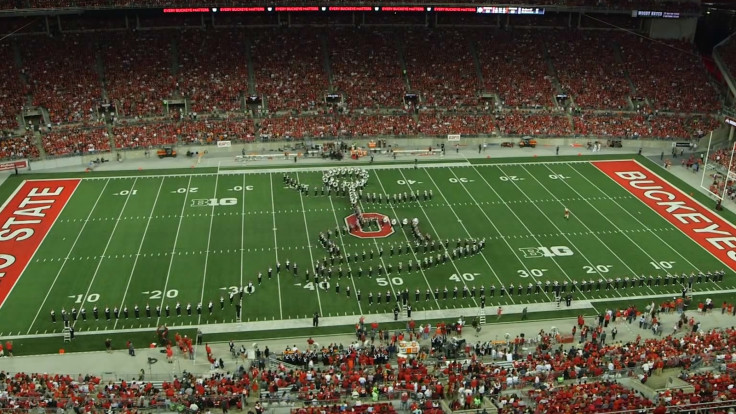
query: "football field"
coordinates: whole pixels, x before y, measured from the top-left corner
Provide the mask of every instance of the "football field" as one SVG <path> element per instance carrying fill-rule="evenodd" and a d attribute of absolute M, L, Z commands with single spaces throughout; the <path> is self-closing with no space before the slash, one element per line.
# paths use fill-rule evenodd
<path fill-rule="evenodd" d="M 7 201 L 2 211 L 6 225 L 0 233 L 6 272 L 0 280 L 2 336 L 61 332 L 63 308 L 78 332 L 234 322 L 242 290 L 242 322 L 310 318 L 316 311 L 324 317 L 393 312 L 397 296 L 408 289 L 408 302 L 416 311 L 503 305 L 553 302 L 555 281 L 577 300 L 616 299 L 624 307 L 628 298 L 682 294 L 681 274 L 704 273 L 725 269 L 724 279 L 695 282 L 692 291 L 722 291 L 736 288 L 732 271 L 701 243 L 662 214 L 605 172 L 605 164 L 625 168 L 629 165 L 571 161 L 438 166 L 379 166 L 371 168 L 359 204 L 364 212 L 399 220 L 391 229 L 373 224 L 362 237 L 343 230 L 352 211 L 347 195 L 322 192 L 324 168 L 233 171 L 197 174 L 170 174 L 25 181 Z M 51 208 L 29 212 L 21 207 L 41 206 L 50 193 L 62 198 Z M 418 243 L 411 224 L 401 225 L 403 219 L 418 221 L 418 230 L 428 241 Z M 25 240 L 24 220 L 41 227 Z M 286 183 L 284 177 L 309 188 L 301 192 Z M 341 252 L 331 258 L 325 246 L 334 244 Z M 42 215 L 52 212 L 57 215 L 44 225 Z M 315 279 L 315 263 L 325 267 Z M 38 236 L 37 246 L 25 244 Z M 319 241 L 329 233 L 329 244 Z M 373 193 L 382 197 L 371 201 Z"/>

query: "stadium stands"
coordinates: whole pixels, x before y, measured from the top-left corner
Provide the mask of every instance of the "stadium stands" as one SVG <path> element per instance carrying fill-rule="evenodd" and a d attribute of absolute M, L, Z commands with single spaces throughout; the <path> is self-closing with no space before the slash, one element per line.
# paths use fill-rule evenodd
<path fill-rule="evenodd" d="M 711 84 L 700 57 L 691 44 L 679 41 L 665 41 L 650 42 L 636 36 L 631 35 L 617 38 L 624 64 L 638 95 L 649 100 L 651 105 L 656 109 L 675 112 L 712 112 L 718 110 L 720 105 L 717 93 Z"/>
<path fill-rule="evenodd" d="M 465 32 L 460 30 L 411 30 L 404 33 L 405 39 L 405 57 L 408 75 L 412 90 L 420 94 L 422 107 L 456 109 L 466 106 L 476 106 L 478 102 L 479 85 L 473 58 L 470 51 Z M 443 53 L 436 52 L 441 49 Z"/>
<path fill-rule="evenodd" d="M 345 93 L 347 106 L 354 109 L 378 109 L 384 107 L 403 107 L 403 94 L 407 91 L 399 62 L 398 52 L 395 46 L 395 34 L 391 32 L 366 30 L 344 29 L 336 29 L 328 33 L 333 84 L 335 91 Z"/>
<path fill-rule="evenodd" d="M 4 65 L 0 84 L 5 98 L 0 105 L 0 125 L 6 136 L 23 136 L 18 124 L 23 108 L 46 114 L 51 125 L 77 127 L 98 122 L 104 104 L 115 110 L 115 148 L 136 148 L 188 142 L 210 143 L 222 139 L 252 141 L 258 136 L 272 139 L 338 137 L 445 135 L 449 134 L 553 137 L 697 139 L 720 124 L 713 116 L 721 107 L 718 93 L 699 58 L 687 43 L 645 41 L 631 34 L 601 30 L 530 29 L 536 23 L 545 27 L 561 27 L 569 15 L 558 13 L 536 22 L 527 16 L 516 16 L 508 22 L 523 29 L 392 27 L 269 28 L 258 31 L 202 28 L 202 19 L 167 20 L 167 16 L 149 16 L 140 21 L 142 30 L 133 31 L 105 23 L 86 25 L 83 17 L 63 17 L 71 28 L 92 28 L 92 32 L 23 37 L 23 42 L 4 42 L 0 48 L 0 56 L 16 64 Z M 49 134 L 40 141 L 48 156 L 67 154 L 88 146 L 90 137 L 82 137 L 75 145 L 56 145 L 74 138 Z M 240 119 L 246 121 L 201 122 L 213 113 L 215 118 Z M 236 27 L 240 22 L 225 18 L 223 22 Z M 184 23 L 186 30 L 168 27 Z M 144 136 L 151 129 L 156 135 Z"/>
<path fill-rule="evenodd" d="M 95 70 L 95 35 L 84 35 L 68 34 L 58 38 L 40 37 L 31 37 L 24 39 L 22 47 L 23 69 L 27 75 L 33 97 L 33 105 L 45 107 L 49 113 L 50 121 L 54 124 L 82 122 L 88 120 L 102 97 L 100 79 Z"/>
<path fill-rule="evenodd" d="M 79 155 L 83 154 L 101 152 L 110 150 L 110 138 L 105 128 L 67 127 L 53 130 L 41 138 L 42 145 L 46 154 L 50 156 L 58 156 Z"/>
<path fill-rule="evenodd" d="M 257 94 L 266 97 L 268 110 L 272 112 L 291 110 L 299 113 L 318 109 L 324 106 L 325 96 L 328 91 L 328 78 L 324 68 L 325 51 L 318 32 L 307 28 L 298 31 L 278 30 L 264 31 L 252 40 L 252 53 L 255 75 L 255 88 Z"/>
<path fill-rule="evenodd" d="M 100 40 L 106 90 L 109 101 L 115 104 L 119 112 L 125 117 L 135 117 L 157 115 L 162 115 L 164 108 L 162 101 L 170 97 L 177 85 L 172 69 L 174 61 L 172 55 L 171 33 L 163 31 L 131 33 L 103 33 Z"/>
<path fill-rule="evenodd" d="M 548 68 L 544 58 L 544 32 L 529 30 L 516 30 L 511 32 L 503 31 L 495 31 L 485 38 L 478 39 L 477 46 L 477 51 L 483 78 L 483 92 L 498 94 L 502 104 L 512 108 L 535 108 L 552 106 L 555 92 L 548 75 Z"/>

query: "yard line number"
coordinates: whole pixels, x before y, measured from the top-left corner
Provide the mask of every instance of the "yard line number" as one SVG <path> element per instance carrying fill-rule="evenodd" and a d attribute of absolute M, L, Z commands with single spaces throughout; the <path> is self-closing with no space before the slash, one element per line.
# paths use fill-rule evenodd
<path fill-rule="evenodd" d="M 587 265 L 583 266 L 583 270 L 585 270 L 586 274 L 607 273 L 608 273 L 613 266 L 611 265 Z"/>
<path fill-rule="evenodd" d="M 652 261 L 648 262 L 654 267 L 654 269 L 660 270 L 665 269 L 672 269 L 673 265 L 676 261 Z"/>
<path fill-rule="evenodd" d="M 517 270 L 517 275 L 522 278 L 535 277 L 542 277 L 548 269 L 544 269 L 534 268 L 532 269 L 527 269 L 529 270 L 523 269 Z"/>
<path fill-rule="evenodd" d="M 475 277 L 480 275 L 480 273 L 461 273 L 463 274 L 453 273 L 449 278 L 449 280 L 456 282 L 461 283 L 464 281 L 468 281 L 468 282 L 476 280 L 475 279 Z"/>
<path fill-rule="evenodd" d="M 86 302 L 93 302 L 91 303 L 97 302 L 100 298 L 100 294 L 94 293 L 92 293 L 87 295 Z M 78 294 L 76 295 L 72 295 L 68 297 L 70 298 L 74 298 L 76 303 L 80 304 L 86 301 L 84 299 L 85 294 Z"/>
<path fill-rule="evenodd" d="M 145 295 L 150 295 L 148 299 L 161 299 L 164 294 L 164 292 L 160 290 L 154 290 L 150 291 L 147 291 L 141 292 Z M 172 299 L 177 297 L 179 293 L 180 292 L 176 289 L 170 289 L 165 292 L 166 299 L 167 298 L 168 298 Z"/>
<path fill-rule="evenodd" d="M 387 278 L 380 277 L 375 279 L 379 286 L 383 286 L 381 287 L 388 286 L 391 282 L 391 284 L 399 286 L 399 285 L 403 285 L 404 281 L 401 277 L 394 277 L 390 278 L 390 283 L 389 282 L 389 278 L 388 278 Z"/>

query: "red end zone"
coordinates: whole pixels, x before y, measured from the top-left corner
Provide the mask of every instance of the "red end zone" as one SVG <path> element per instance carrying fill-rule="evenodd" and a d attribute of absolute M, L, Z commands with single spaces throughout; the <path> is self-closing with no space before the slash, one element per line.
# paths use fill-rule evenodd
<path fill-rule="evenodd" d="M 2 207 L 0 214 L 0 306 L 2 306 L 28 264 L 80 182 L 80 179 L 66 179 L 62 180 L 34 180 L 24 181 Z"/>
<path fill-rule="evenodd" d="M 724 263 L 731 269 L 736 271 L 736 228 L 732 225 L 686 194 L 674 187 L 650 170 L 635 161 L 599 161 L 591 163 L 650 207 Z"/>

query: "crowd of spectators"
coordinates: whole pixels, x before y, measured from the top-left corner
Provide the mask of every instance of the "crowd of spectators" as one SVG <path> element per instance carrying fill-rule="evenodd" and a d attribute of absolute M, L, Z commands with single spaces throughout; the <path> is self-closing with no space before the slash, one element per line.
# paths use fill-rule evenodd
<path fill-rule="evenodd" d="M 482 87 L 484 92 L 497 94 L 503 105 L 513 108 L 536 108 L 553 106 L 554 89 L 548 74 L 547 65 L 544 59 L 544 39 L 545 33 L 539 31 L 525 30 L 515 30 L 513 31 L 495 31 L 479 39 L 476 47 L 483 78 L 483 83 Z"/>
<path fill-rule="evenodd" d="M 582 113 L 578 116 L 573 116 L 573 121 L 575 134 L 586 136 L 601 136 L 625 138 L 636 138 L 648 136 L 648 126 L 646 122 L 646 118 L 642 115 L 638 114 L 631 116 L 625 116 L 621 114 L 598 114 L 592 113 Z"/>
<path fill-rule="evenodd" d="M 176 88 L 177 83 L 172 71 L 174 60 L 172 56 L 172 32 L 164 31 L 147 31 L 132 33 L 126 32 L 122 33 L 110 32 L 103 33 L 100 40 L 106 90 L 110 102 L 114 103 L 121 117 L 137 117 L 163 114 L 163 100 L 169 97 Z"/>
<path fill-rule="evenodd" d="M 239 119 L 213 119 L 207 120 L 185 121 L 178 125 L 178 133 L 182 143 L 192 143 L 209 144 L 224 140 L 237 141 L 245 141 L 249 142 L 255 140 L 254 124 L 253 120 L 249 118 L 241 118 Z"/>
<path fill-rule="evenodd" d="M 636 94 L 649 100 L 654 109 L 676 112 L 713 112 L 719 110 L 720 104 L 716 90 L 711 84 L 700 56 L 695 50 L 692 44 L 682 41 L 645 41 L 640 37 L 630 35 L 617 37 L 625 67 L 636 89 Z"/>
<path fill-rule="evenodd" d="M 495 117 L 491 115 L 462 115 L 453 113 L 434 111 L 419 111 L 419 122 L 417 126 L 417 131 L 423 135 L 444 135 L 451 134 L 474 135 L 483 134 L 490 135 L 495 132 Z"/>
<path fill-rule="evenodd" d="M 466 106 L 477 106 L 479 99 L 479 83 L 474 62 L 467 39 L 469 34 L 461 30 L 412 30 L 404 32 L 404 52 L 408 76 L 412 91 L 420 94 L 423 107 L 433 108 L 456 109 Z M 436 53 L 440 49 L 444 53 Z"/>
<path fill-rule="evenodd" d="M 5 138 L 0 140 L 0 158 L 5 159 L 32 158 L 39 158 L 39 152 L 38 148 L 33 141 L 33 137 L 30 133 L 22 136 Z"/>
<path fill-rule="evenodd" d="M 82 122 L 94 112 L 102 96 L 100 79 L 95 69 L 95 35 L 73 34 L 67 34 L 57 37 L 31 37 L 24 39 L 22 47 L 23 71 L 27 76 L 35 106 L 42 106 L 48 110 L 50 121 L 54 124 Z"/>
<path fill-rule="evenodd" d="M 191 100 L 190 109 L 198 113 L 210 113 L 216 110 L 225 111 L 237 111 L 242 109 L 244 96 L 248 94 L 248 68 L 243 31 L 220 31 L 216 32 L 184 31 L 180 36 L 178 43 L 179 56 L 178 60 L 179 68 L 178 72 L 180 92 Z"/>
<path fill-rule="evenodd" d="M 24 103 L 25 96 L 28 92 L 28 87 L 22 80 L 18 71 L 14 65 L 14 61 L 12 43 L 8 42 L 0 42 L 0 58 L 5 64 L 0 66 L 0 89 L 1 93 L 0 106 L 0 130 L 10 130 L 18 127 L 18 122 L 17 117 Z"/>
<path fill-rule="evenodd" d="M 615 58 L 611 42 L 613 34 L 597 32 L 574 32 L 567 31 L 556 34 L 557 41 L 547 43 L 549 56 L 555 68 L 555 73 L 564 94 L 572 95 L 576 106 L 585 109 L 606 109 L 623 110 L 629 107 L 627 98 L 631 93 L 628 81 L 625 76 L 625 69 Z"/>
<path fill-rule="evenodd" d="M 142 376 L 130 382 L 123 380 L 106 383 L 95 377 L 0 373 L 0 408 L 76 407 L 112 409 L 161 406 L 168 409 L 195 404 L 200 408 L 241 408 L 248 395 L 267 400 L 299 400 L 311 403 L 293 411 L 297 414 L 313 413 L 316 408 L 328 413 L 346 406 L 341 402 L 353 398 L 350 408 L 358 412 L 385 412 L 383 400 L 398 400 L 404 410 L 421 410 L 425 413 L 439 413 L 440 400 L 444 398 L 452 409 L 480 409 L 483 397 L 491 398 L 503 413 L 528 412 L 607 412 L 656 407 L 658 401 L 670 406 L 700 403 L 734 401 L 733 372 L 689 371 L 699 361 L 718 361 L 728 368 L 734 368 L 736 328 L 700 331 L 694 316 L 678 318 L 688 320 L 681 334 L 622 342 L 615 339 L 614 329 L 648 329 L 658 323 L 659 312 L 682 312 L 683 304 L 666 302 L 658 306 L 652 304 L 642 313 L 634 307 L 607 312 L 596 319 L 586 319 L 581 315 L 572 333 L 580 332 L 580 342 L 565 346 L 562 333 L 541 331 L 535 336 L 519 336 L 502 341 L 466 342 L 459 331 L 444 325 L 416 327 L 409 322 L 406 330 L 388 331 L 378 330 L 377 324 L 365 325 L 362 318 L 356 328 L 356 341 L 347 346 L 335 344 L 321 346 L 308 338 L 306 348 L 287 346 L 267 368 L 271 355 L 267 346 L 263 353 L 255 346 L 251 354 L 243 347 L 236 353 L 233 341 L 230 346 L 236 361 L 233 369 L 227 372 L 221 358 L 211 374 L 197 377 L 188 373 L 162 383 L 145 382 Z M 642 383 L 665 368 L 681 369 L 680 378 L 694 386 L 694 392 L 671 390 L 661 392 L 655 400 L 648 399 L 617 381 L 621 377 L 639 379 Z M 417 358 L 408 359 L 395 351 L 402 341 L 428 337 L 434 335 L 431 352 L 420 351 Z M 435 354 L 434 344 L 449 341 L 460 344 L 462 358 L 444 360 L 441 354 Z M 724 303 L 722 311 L 733 311 L 733 305 Z M 701 315 L 713 310 L 703 307 Z M 607 342 L 605 332 L 614 335 Z M 573 381 L 562 384 L 560 378 Z"/>
<path fill-rule="evenodd" d="M 22 46 L 4 42 L 0 54 L 9 62 L 22 62 L 22 66 L 4 65 L 0 82 L 5 98 L 0 105 L 0 127 L 6 132 L 17 128 L 17 118 L 28 95 L 34 105 L 48 109 L 52 126 L 88 124 L 98 120 L 100 109 L 109 102 L 116 111 L 118 148 L 146 147 L 177 142 L 213 142 L 227 136 L 251 141 L 257 136 L 282 138 L 443 135 L 452 133 L 551 136 L 595 136 L 628 138 L 697 139 L 720 124 L 715 118 L 691 113 L 714 113 L 721 106 L 701 62 L 687 43 L 643 41 L 631 35 L 594 31 L 535 30 L 411 29 L 401 31 L 371 28 L 297 29 L 277 28 L 254 33 L 237 30 L 174 30 L 110 31 L 29 37 Z M 196 122 L 181 126 L 181 121 L 193 113 L 232 116 L 243 115 L 251 109 L 256 121 L 229 121 L 224 123 Z M 186 99 L 189 113 L 170 112 L 170 126 L 152 124 L 150 117 L 163 117 L 167 99 Z M 59 149 L 56 144 L 74 139 L 48 136 L 42 141 L 51 147 L 50 155 L 74 153 L 74 149 Z M 555 98 L 560 93 L 571 96 L 574 108 Z M 90 138 L 84 136 L 76 148 L 87 148 Z M 328 93 L 338 93 L 339 99 L 328 101 Z M 416 102 L 404 94 L 417 92 Z M 253 94 L 263 99 L 246 102 Z M 401 70 L 402 54 L 407 72 Z"/>
<path fill-rule="evenodd" d="M 114 127 L 112 131 L 114 137 L 115 147 L 118 149 L 146 149 L 161 145 L 178 143 L 177 125 L 170 123 L 151 123 L 149 124 L 123 125 Z"/>
<path fill-rule="evenodd" d="M 329 32 L 328 39 L 333 88 L 337 91 L 346 93 L 347 107 L 357 109 L 377 109 L 385 107 L 401 107 L 406 89 L 395 42 L 395 34 L 387 31 L 378 31 L 359 29 L 337 29 Z"/>
<path fill-rule="evenodd" d="M 270 112 L 289 110 L 299 112 L 314 110 L 324 107 L 326 95 L 328 91 L 328 77 L 325 71 L 325 51 L 321 40 L 317 32 L 311 29 L 305 28 L 298 31 L 280 30 L 264 30 L 251 40 L 251 54 L 254 67 L 256 94 L 265 97 Z"/>
<path fill-rule="evenodd" d="M 571 119 L 563 113 L 541 112 L 508 112 L 498 119 L 499 129 L 502 135 L 507 135 L 559 136 L 566 136 L 572 134 L 572 126 Z"/>
<path fill-rule="evenodd" d="M 110 138 L 106 129 L 98 127 L 93 128 L 81 127 L 65 127 L 52 130 L 52 131 L 42 135 L 41 142 L 46 155 L 53 156 L 79 155 L 91 153 L 110 151 Z"/>
<path fill-rule="evenodd" d="M 595 413 L 616 412 L 645 409 L 653 406 L 652 401 L 644 397 L 634 390 L 625 387 L 615 382 L 600 382 L 584 383 L 561 387 L 551 390 L 541 389 L 530 392 L 530 397 L 539 409 L 539 413 L 555 414 L 572 412 L 583 413 Z"/>

